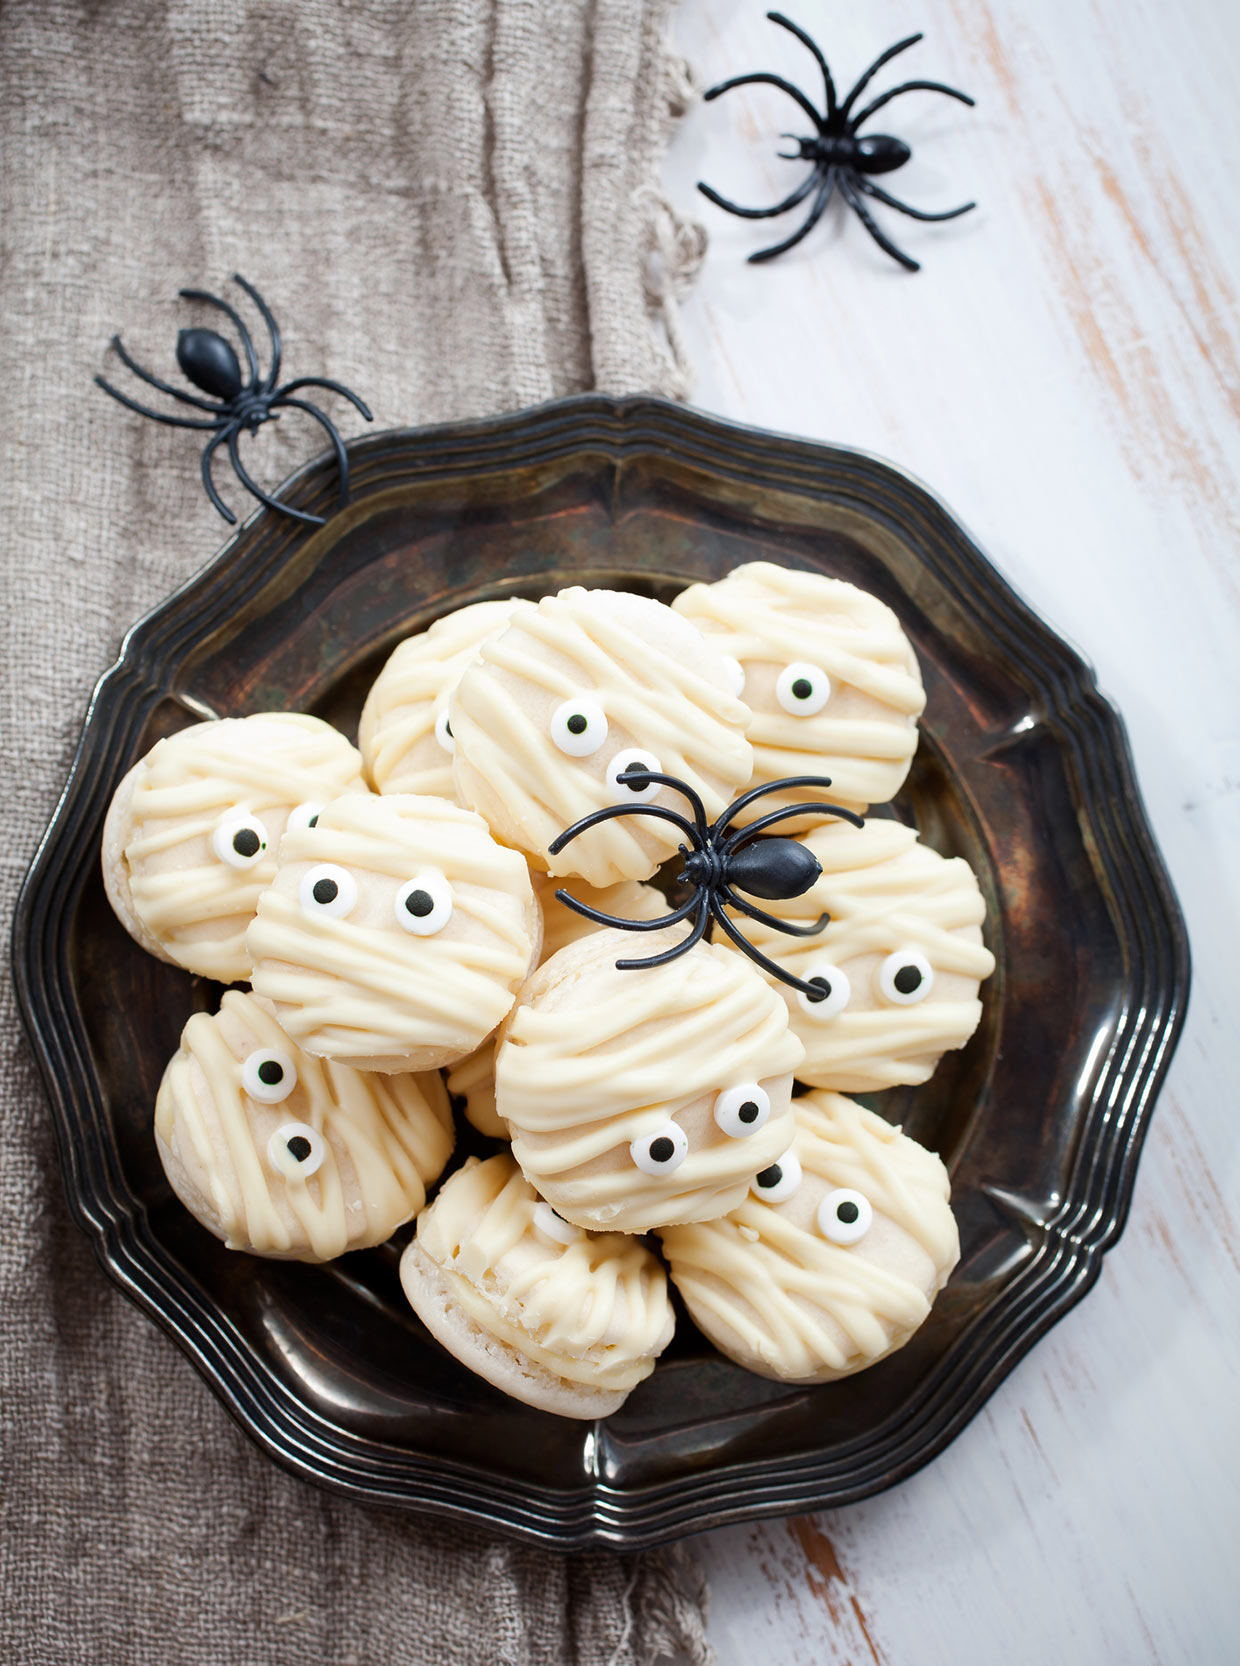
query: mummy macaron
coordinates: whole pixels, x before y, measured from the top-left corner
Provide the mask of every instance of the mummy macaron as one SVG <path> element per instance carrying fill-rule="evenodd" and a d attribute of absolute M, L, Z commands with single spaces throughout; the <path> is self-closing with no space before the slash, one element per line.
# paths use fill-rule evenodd
<path fill-rule="evenodd" d="M 198 723 L 159 741 L 124 777 L 114 795 L 103 829 L 102 864 L 106 894 L 120 922 L 140 945 L 159 958 L 224 983 L 247 979 L 251 966 L 243 941 L 260 893 L 275 875 L 279 839 L 287 827 L 305 826 L 325 804 L 343 793 L 365 793 L 360 754 L 336 730 L 313 716 L 288 713 L 267 713 Z"/>
<path fill-rule="evenodd" d="M 634 764 L 679 777 L 699 793 L 710 816 L 719 815 L 752 774 L 752 753 L 745 736 L 750 713 L 736 696 L 734 670 L 692 625 L 655 600 L 619 592 L 571 588 L 544 599 L 483 644 L 449 700 L 457 797 L 484 816 L 497 838 L 526 852 L 533 866 L 558 875 L 577 875 L 595 887 L 648 878 L 676 849 L 681 834 L 650 809 L 681 806 L 680 797 L 653 783 L 624 778 Z M 552 858 L 548 848 L 571 823 L 608 805 L 639 805 L 643 813 L 595 826 Z"/>
<path fill-rule="evenodd" d="M 831 917 L 824 930 L 812 936 L 792 937 L 747 920 L 744 934 L 777 965 L 823 992 L 815 999 L 775 981 L 806 1053 L 797 1077 L 813 1086 L 860 1092 L 927 1081 L 944 1052 L 965 1046 L 981 1019 L 980 984 L 995 968 L 994 956 L 981 939 L 986 907 L 973 872 L 962 858 L 946 859 L 920 841 L 914 830 L 893 821 L 869 818 L 861 829 L 842 822 L 822 825 L 799 839 L 824 870 L 811 889 L 796 899 L 765 904 L 770 913 L 804 926 L 825 912 Z"/>
<path fill-rule="evenodd" d="M 705 1219 L 725 1213 L 742 1199 L 754 1176 L 786 1149 L 792 1139 L 791 1084 L 804 1050 L 789 1029 L 786 1005 L 747 960 L 721 947 L 700 943 L 670 965 L 621 971 L 615 963 L 636 953 L 633 935 L 605 928 L 563 948 L 530 979 L 500 1033 L 495 1070 L 497 1109 L 511 1131 L 513 1155 L 538 1192 L 567 1219 L 584 1228 L 638 1233 L 670 1223 Z M 653 956 L 684 938 L 684 929 L 643 934 L 636 948 Z"/>
<path fill-rule="evenodd" d="M 505 627 L 517 611 L 532 608 L 532 603 L 518 599 L 477 602 L 444 616 L 426 630 L 402 641 L 390 656 L 368 694 L 359 722 L 358 743 L 370 782 L 379 793 L 399 792 L 454 798 L 453 767 L 454 740 L 448 720 L 448 698 L 483 641 Z"/>
<path fill-rule="evenodd" d="M 530 1186 L 507 1153 L 479 1162 L 473 1158 L 447 1180 L 430 1208 L 419 1217 L 417 1234 L 402 1256 L 400 1271 L 405 1295 L 428 1330 L 452 1355 L 503 1392 L 530 1405 L 565 1417 L 590 1419 L 607 1416 L 618 1410 L 634 1387 L 649 1375 L 675 1328 L 664 1271 L 656 1257 L 637 1240 L 614 1233 L 590 1235 L 564 1221 Z"/>
<path fill-rule="evenodd" d="M 437 1073 L 382 1077 L 319 1060 L 297 1049 L 253 995 L 231 989 L 216 1015 L 194 1014 L 162 1079 L 155 1107 L 155 1144 L 172 1189 L 200 1223 L 231 1248 L 271 1257 L 320 1262 L 385 1240 L 424 1205 L 427 1185 L 437 1178 L 452 1151 L 454 1136 L 446 1089 Z"/>
<path fill-rule="evenodd" d="M 266 1001 L 294 1041 L 309 1052 L 368 1070 L 404 1072 L 453 1064 L 477 1048 L 505 1017 L 536 956 L 541 924 L 524 857 L 496 843 L 479 817 L 445 800 L 408 794 L 339 798 L 318 816 L 316 825 L 291 829 L 282 842 L 278 869 L 247 933 L 254 993 Z"/>
<path fill-rule="evenodd" d="M 743 699 L 754 714 L 748 736 L 754 748 L 753 787 L 806 773 L 830 777 L 831 799 L 857 811 L 890 800 L 903 784 L 917 745 L 917 720 L 926 702 L 920 672 L 911 645 L 890 607 L 853 585 L 819 574 L 758 562 L 739 566 L 718 583 L 694 585 L 675 598 L 672 607 L 738 666 Z M 797 798 L 766 797 L 738 817 L 738 826 Z"/>
<path fill-rule="evenodd" d="M 841 1378 L 874 1364 L 905 1344 L 923 1322 L 960 1255 L 957 1226 L 949 1204 L 949 1180 L 941 1160 L 874 1114 L 836 1093 L 815 1092 L 793 1101 L 797 1134 L 789 1150 L 759 1175 L 744 1203 L 723 1219 L 671 1228 L 660 1234 L 672 1278 L 698 1328 L 726 1356 L 761 1376 L 792 1383 L 819 1383 Z"/>

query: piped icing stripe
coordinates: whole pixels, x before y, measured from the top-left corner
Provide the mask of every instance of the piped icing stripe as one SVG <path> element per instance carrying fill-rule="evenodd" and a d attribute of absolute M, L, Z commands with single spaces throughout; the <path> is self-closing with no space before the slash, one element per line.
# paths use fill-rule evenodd
<path fill-rule="evenodd" d="M 648 877 L 682 838 L 673 827 L 646 816 L 608 821 L 574 842 L 554 859 L 546 847 L 572 822 L 616 800 L 616 788 L 607 778 L 607 763 L 614 754 L 634 747 L 655 755 L 665 771 L 685 780 L 700 793 L 710 814 L 718 814 L 751 773 L 752 755 L 744 734 L 750 713 L 730 692 L 726 665 L 696 634 L 686 633 L 683 653 L 675 654 L 662 644 L 683 627 L 671 612 L 641 598 L 571 588 L 545 600 L 483 645 L 450 701 L 451 724 L 456 741 L 455 776 L 459 795 L 482 813 L 499 835 L 525 850 L 554 874 L 578 874 L 597 886 Z M 586 696 L 607 721 L 606 739 L 596 754 L 571 757 L 552 738 L 552 717 L 565 702 Z M 653 801 L 680 810 L 680 800 L 663 789 Z M 656 627 L 643 636 L 643 609 L 656 610 Z"/>
<path fill-rule="evenodd" d="M 537 1229 L 538 1196 L 506 1153 L 480 1163 L 473 1159 L 452 1176 L 418 1224 L 418 1243 L 440 1267 L 454 1276 L 454 1293 L 468 1314 L 482 1327 L 568 1380 L 626 1390 L 648 1375 L 672 1328 L 665 1276 L 656 1258 L 635 1239 L 616 1233 L 580 1235 L 564 1245 Z"/>
<path fill-rule="evenodd" d="M 494 1080 L 495 1041 L 489 1037 L 483 1044 L 447 1072 L 446 1083 L 450 1094 L 463 1100 L 466 1118 L 478 1131 L 492 1138 L 508 1139 L 508 1131 L 496 1108 Z"/>
<path fill-rule="evenodd" d="M 251 995 L 235 990 L 224 994 L 219 1015 L 197 1014 L 190 1019 L 162 1081 L 155 1108 L 155 1131 L 202 1192 L 228 1246 L 325 1261 L 359 1244 L 380 1242 L 424 1204 L 426 1183 L 439 1173 L 453 1146 L 451 1118 L 443 1085 L 436 1075 L 379 1077 L 318 1060 L 296 1049 L 268 1012 Z M 291 1054 L 297 1085 L 277 1104 L 258 1103 L 243 1090 L 244 1059 L 260 1048 Z M 275 1169 L 268 1148 L 273 1135 L 286 1124 L 306 1125 L 324 1138 L 323 1161 L 308 1178 Z"/>

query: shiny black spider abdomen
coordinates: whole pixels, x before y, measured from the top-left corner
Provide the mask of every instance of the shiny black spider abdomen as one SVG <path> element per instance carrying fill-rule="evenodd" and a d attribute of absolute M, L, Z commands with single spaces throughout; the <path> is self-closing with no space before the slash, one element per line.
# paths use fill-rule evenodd
<path fill-rule="evenodd" d="M 888 135 L 871 135 L 863 137 L 826 134 L 798 140 L 800 158 L 827 165 L 850 168 L 867 175 L 872 175 L 890 172 L 904 165 L 911 157 L 911 148 L 903 141 Z"/>

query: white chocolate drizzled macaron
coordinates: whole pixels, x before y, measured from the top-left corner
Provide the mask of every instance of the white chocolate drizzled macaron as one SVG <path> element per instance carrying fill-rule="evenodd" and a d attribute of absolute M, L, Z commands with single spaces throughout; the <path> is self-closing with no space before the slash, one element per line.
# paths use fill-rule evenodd
<path fill-rule="evenodd" d="M 789 1151 L 760 1175 L 748 1198 L 724 1219 L 667 1229 L 660 1236 L 673 1280 L 699 1330 L 730 1359 L 763 1376 L 794 1384 L 832 1381 L 872 1365 L 905 1344 L 921 1325 L 959 1257 L 958 1231 L 949 1203 L 949 1179 L 940 1159 L 869 1111 L 838 1094 L 815 1092 L 793 1101 L 797 1132 Z"/>
<path fill-rule="evenodd" d="M 763 904 L 766 911 L 797 924 L 808 924 L 825 912 L 832 918 L 821 933 L 801 938 L 787 936 L 757 922 L 744 921 L 745 935 L 769 958 L 794 975 L 823 989 L 823 997 L 816 1001 L 770 978 L 786 1003 L 792 1027 L 806 1048 L 797 1077 L 815 1086 L 861 1092 L 927 1081 L 944 1052 L 965 1046 L 981 1019 L 979 985 L 995 968 L 994 956 L 981 939 L 986 907 L 972 869 L 962 858 L 946 859 L 920 841 L 914 830 L 893 821 L 869 818 L 861 830 L 842 822 L 820 826 L 799 839 L 820 861 L 823 874 L 803 897 Z"/>
<path fill-rule="evenodd" d="M 787 1148 L 792 1136 L 790 1085 L 804 1050 L 790 1031 L 783 1002 L 746 960 L 720 947 L 701 944 L 664 966 L 618 971 L 616 959 L 657 954 L 685 938 L 682 926 L 646 935 L 602 929 L 562 949 L 528 981 L 500 1035 L 495 1072 L 497 1108 L 512 1134 L 514 1155 L 527 1177 L 562 1216 L 583 1227 L 639 1233 L 661 1225 L 722 1215 L 742 1199 L 754 1175 Z"/>
<path fill-rule="evenodd" d="M 289 825 L 308 822 L 325 804 L 343 793 L 365 793 L 360 754 L 336 730 L 313 716 L 290 713 L 267 713 L 198 723 L 159 741 L 123 778 L 113 798 L 104 827 L 102 861 L 106 893 L 115 913 L 132 937 L 155 956 L 224 983 L 247 979 L 251 969 L 243 939 L 261 892 L 275 875 L 279 839 Z"/>
<path fill-rule="evenodd" d="M 319 816 L 316 827 L 292 830 L 282 842 L 278 871 L 247 934 L 255 994 L 269 1001 L 280 1023 L 305 1050 L 368 1070 L 407 1071 L 450 1065 L 476 1049 L 506 1016 L 537 952 L 541 921 L 523 856 L 496 843 L 479 817 L 445 800 L 411 795 L 370 795 L 337 800 Z"/>
<path fill-rule="evenodd" d="M 358 743 L 370 782 L 379 793 L 397 792 L 455 798 L 453 775 L 454 742 L 448 719 L 448 699 L 483 641 L 505 627 L 517 611 L 534 607 L 530 602 L 512 599 L 478 602 L 453 611 L 419 633 L 401 642 L 390 656 L 368 694 L 359 723 Z"/>
<path fill-rule="evenodd" d="M 350 1250 L 381 1243 L 424 1205 L 427 1185 L 437 1178 L 452 1151 L 454 1135 L 446 1091 L 438 1074 L 377 1077 L 314 1058 L 297 1048 L 252 994 L 226 991 L 219 1013 L 192 1016 L 162 1080 L 155 1107 L 155 1143 L 172 1188 L 201 1224 L 232 1248 L 277 1258 L 324 1261 Z"/>
<path fill-rule="evenodd" d="M 513 1398 L 568 1418 L 597 1418 L 616 1412 L 634 1387 L 649 1375 L 675 1328 L 663 1268 L 651 1252 L 634 1239 L 615 1233 L 590 1235 L 562 1220 L 523 1178 L 511 1156 L 501 1154 L 480 1163 L 473 1158 L 451 1176 L 419 1221 L 417 1235 L 401 1259 L 401 1280 L 412 1307 L 438 1341 L 461 1362 Z"/>
<path fill-rule="evenodd" d="M 853 585 L 815 573 L 759 562 L 740 566 L 717 583 L 693 585 L 671 604 L 740 668 L 744 700 L 754 714 L 748 736 L 754 748 L 753 787 L 800 774 L 826 775 L 832 780 L 829 799 L 857 811 L 892 799 L 906 778 L 917 744 L 917 721 L 926 701 L 915 653 L 890 607 Z M 737 826 L 799 799 L 797 795 L 771 795 L 740 814 Z"/>
<path fill-rule="evenodd" d="M 497 838 L 528 853 L 532 865 L 558 875 L 578 875 L 597 887 L 650 877 L 685 837 L 678 827 L 645 813 L 606 821 L 579 836 L 552 858 L 548 848 L 566 828 L 591 812 L 614 804 L 661 806 L 683 814 L 684 799 L 667 787 L 629 785 L 619 778 L 634 762 L 684 780 L 701 795 L 709 816 L 717 816 L 751 777 L 753 756 L 745 737 L 749 711 L 732 693 L 734 679 L 725 661 L 693 626 L 656 601 L 627 593 L 571 588 L 544 599 L 483 644 L 449 702 L 458 797 L 484 816 Z"/>

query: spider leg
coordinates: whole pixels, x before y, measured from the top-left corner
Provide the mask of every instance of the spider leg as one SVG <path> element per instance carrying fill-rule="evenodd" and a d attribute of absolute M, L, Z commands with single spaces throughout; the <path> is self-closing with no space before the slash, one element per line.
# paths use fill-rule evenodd
<path fill-rule="evenodd" d="M 840 806 L 819 801 L 792 806 L 772 812 L 734 833 L 718 847 L 721 855 L 729 856 L 761 835 L 765 830 L 781 821 L 803 814 L 829 814 L 847 820 L 859 828 L 864 828 L 863 818 Z"/>
<path fill-rule="evenodd" d="M 678 923 L 692 913 L 699 904 L 703 887 L 698 886 L 690 900 L 679 908 L 654 920 L 631 920 L 609 915 L 575 899 L 566 890 L 558 889 L 555 894 L 558 901 L 588 919 L 598 924 L 623 929 L 646 931 L 656 931 Z"/>
<path fill-rule="evenodd" d="M 224 312 L 231 320 L 239 335 L 247 360 L 250 376 L 249 392 L 256 391 L 260 380 L 258 361 L 251 337 L 240 315 L 229 303 L 205 291 L 194 289 L 181 289 L 178 294 L 183 298 L 202 301 Z"/>
<path fill-rule="evenodd" d="M 829 167 L 807 218 L 798 230 L 789 237 L 777 244 L 748 255 L 748 263 L 760 263 L 768 261 L 792 248 L 804 238 L 820 219 L 828 204 L 837 178 L 837 168 Z"/>
<path fill-rule="evenodd" d="M 903 202 L 875 185 L 863 175 L 857 175 L 854 183 L 857 189 L 890 207 L 920 221 L 932 222 L 949 220 L 959 216 L 973 209 L 977 204 L 972 201 L 950 211 L 933 213 L 919 210 Z"/>
<path fill-rule="evenodd" d="M 921 32 L 900 41 L 883 52 L 858 80 L 847 96 L 841 108 L 841 115 L 846 121 L 856 100 L 878 71 L 896 56 L 921 41 L 924 37 Z"/>
<path fill-rule="evenodd" d="M 202 410 L 219 414 L 223 410 L 220 403 L 195 396 L 163 381 L 140 366 L 125 349 L 119 335 L 114 335 L 111 343 L 124 365 L 143 381 L 179 401 Z"/>
<path fill-rule="evenodd" d="M 631 774 L 636 778 L 640 776 L 645 782 L 656 782 L 673 788 L 688 800 L 693 810 L 699 836 L 704 841 L 708 836 L 708 824 L 704 805 L 696 791 L 677 778 L 637 765 L 630 765 L 617 779 L 622 779 Z"/>
<path fill-rule="evenodd" d="M 266 506 L 310 525 L 319 526 L 324 524 L 324 518 L 301 511 L 281 502 L 263 490 L 246 471 L 241 461 L 237 443 L 237 434 L 235 429 L 227 437 L 230 460 L 239 480 L 250 493 Z"/>
<path fill-rule="evenodd" d="M 344 444 L 338 431 L 328 417 L 310 402 L 284 396 L 277 396 L 272 399 L 269 408 L 290 407 L 299 409 L 309 414 L 323 426 L 329 437 L 336 456 L 339 480 L 338 507 L 344 508 L 348 499 L 349 466 Z"/>
<path fill-rule="evenodd" d="M 620 804 L 608 805 L 585 816 L 558 835 L 547 848 L 549 855 L 555 856 L 573 839 L 586 830 L 607 820 L 624 815 L 645 815 L 672 822 L 691 840 L 695 850 L 701 849 L 701 842 L 695 828 L 685 817 L 661 805 L 644 803 L 630 805 Z"/>
<path fill-rule="evenodd" d="M 823 912 L 815 923 L 807 926 L 796 926 L 749 904 L 726 883 L 720 886 L 720 895 L 723 902 L 759 922 L 792 936 L 807 937 L 820 933 L 830 921 L 830 914 Z"/>
<path fill-rule="evenodd" d="M 710 914 L 703 901 L 698 919 L 689 935 L 681 942 L 660 954 L 643 959 L 626 959 L 615 962 L 617 969 L 623 970 L 649 968 L 668 963 L 686 953 L 700 941 L 706 932 L 710 919 Z"/>
<path fill-rule="evenodd" d="M 836 90 L 824 55 L 813 39 L 795 23 L 783 14 L 775 11 L 771 11 L 766 14 L 769 20 L 793 34 L 813 55 L 822 73 L 824 80 L 827 120 L 831 119 L 837 108 Z"/>
<path fill-rule="evenodd" d="M 920 270 L 920 264 L 901 250 L 882 232 L 849 180 L 841 179 L 841 190 L 845 199 L 855 212 L 873 239 L 882 249 L 906 268 L 913 272 Z"/>
<path fill-rule="evenodd" d="M 261 315 L 269 333 L 271 348 L 271 359 L 269 371 L 263 382 L 263 391 L 269 393 L 274 386 L 278 377 L 282 355 L 282 345 L 278 326 L 267 304 L 259 292 L 238 273 L 234 273 L 233 279 L 248 295 Z"/>
<path fill-rule="evenodd" d="M 215 486 L 211 471 L 211 460 L 216 449 L 227 437 L 228 430 L 224 429 L 213 437 L 206 446 L 201 461 L 202 480 L 209 499 L 228 524 L 235 525 L 237 518 L 234 512 L 224 503 Z"/>
<path fill-rule="evenodd" d="M 698 182 L 698 189 L 708 200 L 731 214 L 748 219 L 761 219 L 780 215 L 794 207 L 805 198 L 822 176 L 821 167 L 815 167 L 801 184 L 787 197 L 773 206 L 764 208 L 748 208 L 734 203 L 723 197 L 711 187 L 702 182 Z M 787 159 L 800 159 L 781 152 L 777 154 Z"/>
<path fill-rule="evenodd" d="M 811 983 L 797 978 L 770 959 L 742 934 L 726 914 L 719 899 L 712 896 L 710 904 L 712 914 L 730 938 L 749 958 L 775 978 L 812 998 L 821 998 L 823 992 Z"/>
<path fill-rule="evenodd" d="M 879 109 L 901 94 L 915 90 L 927 90 L 940 92 L 957 100 L 971 107 L 975 105 L 975 99 L 958 90 L 937 82 L 918 80 L 903 84 L 882 94 L 849 122 L 849 130 L 853 135 Z"/>
<path fill-rule="evenodd" d="M 802 776 L 788 778 L 758 786 L 749 790 L 735 801 L 720 817 L 711 830 L 712 839 L 718 840 L 720 835 L 737 814 L 759 798 L 777 790 L 806 787 L 829 788 L 831 784 L 830 777 Z"/>
<path fill-rule="evenodd" d="M 368 422 L 373 420 L 373 414 L 364 402 L 352 391 L 335 381 L 324 378 L 307 377 L 297 379 L 276 390 L 272 396 L 273 402 L 285 399 L 292 392 L 307 387 L 320 387 L 336 393 L 348 399 Z"/>
<path fill-rule="evenodd" d="M 707 90 L 703 96 L 706 103 L 712 101 L 728 91 L 740 86 L 750 84 L 767 84 L 775 86 L 793 98 L 814 123 L 816 129 L 820 134 L 824 129 L 823 118 L 804 94 L 784 78 L 769 72 L 754 72 L 731 78 Z"/>
<path fill-rule="evenodd" d="M 159 412 L 133 399 L 114 387 L 98 374 L 94 379 L 97 384 L 119 402 L 130 409 L 162 424 L 200 430 L 218 429 L 222 425 L 220 420 L 203 420 L 178 417 Z"/>

